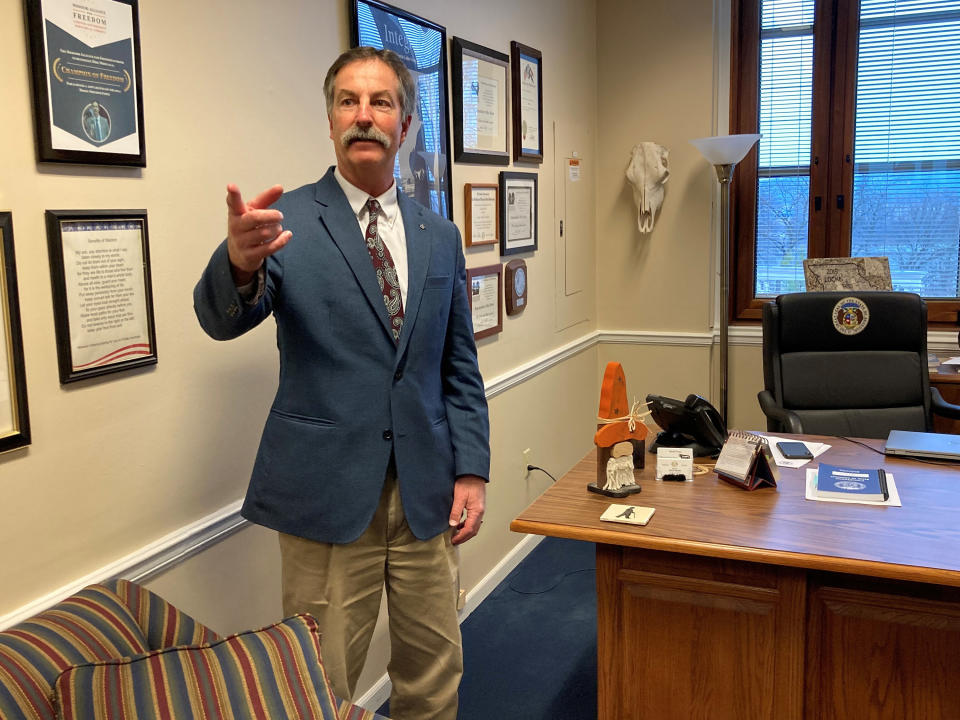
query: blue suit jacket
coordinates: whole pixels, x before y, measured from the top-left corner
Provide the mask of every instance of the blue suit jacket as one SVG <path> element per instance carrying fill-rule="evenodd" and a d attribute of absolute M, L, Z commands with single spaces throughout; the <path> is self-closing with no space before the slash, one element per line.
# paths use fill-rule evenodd
<path fill-rule="evenodd" d="M 409 527 L 422 540 L 447 530 L 455 477 L 468 474 L 489 477 L 489 428 L 484 388 L 478 367 L 465 279 L 465 265 L 458 228 L 398 192 L 408 251 L 408 288 L 404 322 L 398 346 L 391 337 L 387 312 L 358 222 L 331 170 L 317 183 L 286 193 L 276 203 L 293 235 L 288 245 L 266 260 L 266 291 L 253 307 L 241 300 L 232 279 L 225 240 L 216 250 L 194 292 L 195 311 L 203 329 L 216 340 L 235 338 L 274 314 L 280 358 L 279 387 L 264 428 L 242 515 L 251 521 L 288 533 L 324 542 L 345 543 L 358 538 L 370 523 L 380 496 L 391 451 L 395 454 L 400 493 Z"/>

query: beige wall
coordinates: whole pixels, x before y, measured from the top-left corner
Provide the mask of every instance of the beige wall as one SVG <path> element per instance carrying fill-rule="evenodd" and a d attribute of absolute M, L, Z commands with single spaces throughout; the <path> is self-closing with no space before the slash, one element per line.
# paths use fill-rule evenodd
<path fill-rule="evenodd" d="M 713 76 L 712 7 L 710 0 L 603 0 L 598 7 L 598 91 L 603 103 L 597 128 L 600 137 L 597 227 L 597 274 L 603 289 L 598 298 L 599 326 L 610 330 L 633 329 L 704 332 L 712 322 L 711 295 L 712 282 L 711 205 L 714 173 L 688 139 L 711 135 Z M 660 216 L 651 234 L 639 234 L 632 192 L 624 177 L 632 146 L 640 141 L 655 141 L 668 148 L 670 176 Z"/>
<path fill-rule="evenodd" d="M 717 271 L 716 211 L 717 187 L 715 172 L 688 140 L 726 132 L 727 1 L 723 0 L 599 0 L 598 5 L 598 92 L 602 103 L 598 121 L 599 152 L 597 194 L 597 229 L 598 325 L 603 331 L 639 331 L 647 335 L 681 333 L 710 334 L 714 324 Z M 600 357 L 623 362 L 631 395 L 658 394 L 681 398 L 694 391 L 718 403 L 718 359 L 706 344 L 657 343 L 632 346 L 608 345 Z M 662 209 L 652 233 L 638 233 L 632 191 L 623 178 L 633 144 L 652 140 L 668 148 L 670 176 Z M 755 429 L 764 426 L 755 395 L 762 387 L 759 345 L 738 346 L 731 340 L 728 381 L 730 426 Z"/>
<path fill-rule="evenodd" d="M 13 211 L 33 442 L 28 449 L 0 457 L 0 617 L 72 583 L 236 501 L 244 491 L 267 407 L 276 387 L 277 364 L 272 322 L 229 344 L 216 343 L 200 332 L 192 312 L 192 285 L 224 230 L 224 185 L 235 181 L 249 194 L 278 181 L 290 188 L 315 180 L 333 160 L 320 88 L 325 68 L 348 43 L 347 3 L 336 0 L 264 4 L 255 0 L 140 3 L 147 167 L 142 170 L 36 164 L 22 2 L 0 0 L 0 67 L 4 67 L 4 111 L 0 120 L 0 209 Z M 708 338 L 713 321 L 713 172 L 687 140 L 715 132 L 716 73 L 712 0 L 491 0 L 483 3 L 407 0 L 403 7 L 446 26 L 449 38 L 456 35 L 507 53 L 514 39 L 543 51 L 545 162 L 508 168 L 539 173 L 539 250 L 525 256 L 530 274 L 530 307 L 519 317 L 504 318 L 503 333 L 480 342 L 480 366 L 489 385 L 598 330 L 644 334 L 644 343 L 594 345 L 491 398 L 493 465 L 484 533 L 463 548 L 463 586 L 469 590 L 520 540 L 506 526 L 550 481 L 540 473 L 523 478 L 520 452 L 531 447 L 531 461 L 561 475 L 590 448 L 599 379 L 607 360 L 624 362 L 630 395 L 711 393 L 708 340 L 688 344 L 657 341 L 657 334 L 685 333 Z M 156 367 L 65 387 L 59 386 L 43 211 L 49 208 L 144 208 L 148 209 L 159 362 Z M 149 585 L 222 632 L 268 622 L 278 616 L 276 542 L 271 532 L 249 527 L 156 579 Z M 651 139 L 669 147 L 671 176 L 661 216 L 650 236 L 638 234 L 634 204 L 623 175 L 632 144 Z M 732 414 L 753 421 L 759 350 L 747 345 L 733 350 Z M 576 206 L 588 231 L 582 239 L 560 240 L 557 216 L 564 206 L 560 178 L 573 152 L 584 162 Z M 499 168 L 454 164 L 454 215 L 462 224 L 464 182 L 495 182 Z M 468 267 L 501 261 L 493 247 L 467 249 Z M 385 649 L 380 636 L 362 685 L 381 674 Z M 568 256 L 578 259 L 580 293 L 567 293 Z"/>
<path fill-rule="evenodd" d="M 604 109 L 599 115 L 598 132 L 600 137 L 597 230 L 598 326 L 607 331 L 632 331 L 654 336 L 650 344 L 609 344 L 602 349 L 601 359 L 619 361 L 624 365 L 630 397 L 643 398 L 649 393 L 682 398 L 692 392 L 711 398 L 716 382 L 711 378 L 709 336 L 713 319 L 712 187 L 714 173 L 688 140 L 712 134 L 713 53 L 712 6 L 710 0 L 650 0 L 639 4 L 630 0 L 602 0 L 598 5 L 598 86 Z M 668 148 L 670 173 L 661 210 L 652 233 L 639 233 L 632 191 L 624 176 L 633 144 L 651 140 Z M 700 343 L 656 345 L 657 333 L 696 333 Z"/>
<path fill-rule="evenodd" d="M 4 69 L 4 110 L 0 124 L 0 208 L 13 211 L 33 445 L 0 458 L 0 618 L 56 592 L 229 505 L 243 495 L 263 421 L 276 386 L 277 364 L 272 322 L 231 343 L 215 343 L 201 332 L 192 313 L 192 286 L 224 231 L 224 185 L 235 181 L 248 194 L 279 181 L 289 188 L 316 180 L 334 160 L 321 93 L 324 70 L 348 42 L 346 2 L 264 2 L 189 2 L 140 3 L 147 166 L 144 170 L 36 164 L 22 2 L 0 0 L 0 64 Z M 480 364 L 486 379 L 503 377 L 596 329 L 591 322 L 574 323 L 558 332 L 558 314 L 596 317 L 592 238 L 582 254 L 588 262 L 586 291 L 570 302 L 558 288 L 554 214 L 556 159 L 577 150 L 585 163 L 587 218 L 593 228 L 596 130 L 596 8 L 592 0 L 466 3 L 412 0 L 403 7 L 443 25 L 453 35 L 508 53 L 511 38 L 542 50 L 544 63 L 545 158 L 542 165 L 513 167 L 539 173 L 540 249 L 526 256 L 530 278 L 530 306 L 521 316 L 504 319 L 503 333 L 480 343 Z M 159 361 L 156 367 L 63 387 L 58 382 L 44 209 L 147 208 Z M 533 462 L 562 475 L 590 446 L 597 358 L 595 346 L 492 399 L 494 465 L 485 535 L 464 548 L 464 587 L 470 589 L 520 540 L 506 526 L 549 482 L 544 475 L 522 478 L 519 451 L 531 446 Z M 274 619 L 278 613 L 275 539 L 261 528 L 248 528 L 154 580 L 149 585 L 223 632 Z M 498 167 L 454 165 L 454 217 L 463 221 L 462 183 L 496 181 Z M 468 266 L 499 262 L 495 248 L 467 249 Z"/>
<path fill-rule="evenodd" d="M 81 577 L 237 499 L 245 488 L 262 420 L 276 384 L 276 355 L 270 324 L 229 345 L 216 344 L 200 331 L 192 312 L 192 286 L 224 229 L 224 185 L 231 180 L 250 190 L 281 180 L 292 186 L 316 177 L 332 158 L 325 136 L 322 102 L 310 88 L 311 73 L 282 69 L 324 67 L 342 41 L 330 7 L 304 3 L 284 17 L 261 3 L 145 3 L 140 6 L 147 166 L 144 170 L 36 165 L 22 2 L 3 0 L 0 50 L 5 79 L 0 206 L 13 211 L 33 445 L 0 460 L 4 520 L 0 527 L 0 614 Z M 43 210 L 49 208 L 147 208 L 159 363 L 153 368 L 64 387 L 59 386 Z M 255 38 L 264 45 L 262 56 L 239 44 L 237 38 Z"/>

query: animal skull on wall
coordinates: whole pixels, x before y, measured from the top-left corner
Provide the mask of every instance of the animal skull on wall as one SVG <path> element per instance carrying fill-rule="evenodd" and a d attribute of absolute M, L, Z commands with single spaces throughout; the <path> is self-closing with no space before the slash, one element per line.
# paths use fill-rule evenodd
<path fill-rule="evenodd" d="M 664 198 L 664 185 L 669 177 L 668 160 L 669 151 L 664 147 L 654 142 L 640 142 L 633 147 L 630 162 L 626 171 L 626 177 L 633 187 L 634 198 L 638 213 L 638 227 L 641 233 L 650 233 L 653 229 L 657 215 Z"/>

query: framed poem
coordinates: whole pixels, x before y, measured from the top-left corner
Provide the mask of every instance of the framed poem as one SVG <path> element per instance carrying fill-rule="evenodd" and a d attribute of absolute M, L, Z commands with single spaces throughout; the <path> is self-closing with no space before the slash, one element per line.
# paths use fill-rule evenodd
<path fill-rule="evenodd" d="M 411 112 L 412 121 L 398 155 L 395 170 L 396 181 L 405 194 L 442 216 L 452 220 L 451 184 L 452 164 L 450 153 L 449 122 L 447 95 L 447 77 L 446 31 L 444 27 L 377 0 L 351 0 L 351 46 L 369 46 L 395 51 L 410 71 L 417 89 L 416 107 Z"/>
<path fill-rule="evenodd" d="M 493 165 L 508 165 L 510 161 L 507 138 L 507 94 L 509 57 L 505 54 L 454 36 L 452 40 L 452 51 L 454 139 L 454 157 L 456 161 Z"/>
<path fill-rule="evenodd" d="M 538 221 L 537 174 L 533 173 L 501 171 L 499 176 L 500 210 L 500 254 L 504 256 L 529 251 L 536 251 L 538 244 L 537 225 Z"/>
<path fill-rule="evenodd" d="M 157 363 L 157 353 L 148 242 L 147 215 L 145 210 L 47 210 L 46 219 L 60 382 L 67 383 Z"/>
<path fill-rule="evenodd" d="M 500 216 L 499 211 L 499 188 L 497 184 L 466 183 L 464 187 L 464 201 L 465 213 L 466 243 L 467 247 L 482 245 L 498 244 L 499 239 Z"/>
<path fill-rule="evenodd" d="M 539 163 L 543 161 L 542 72 L 542 56 L 541 51 L 511 40 L 512 127 L 514 160 L 527 161 Z"/>
<path fill-rule="evenodd" d="M 87 0 L 82 5 L 70 0 L 25 0 L 30 48 L 37 152 L 39 162 L 80 163 L 97 165 L 146 166 L 142 92 L 138 0 Z"/>
<path fill-rule="evenodd" d="M 502 297 L 501 284 L 502 266 L 498 263 L 493 265 L 467 269 L 467 286 L 473 324 L 475 339 L 481 339 L 502 332 Z"/>
<path fill-rule="evenodd" d="M 31 442 L 22 338 L 13 236 L 12 213 L 0 211 L 0 285 L 0 453 L 23 447 Z"/>

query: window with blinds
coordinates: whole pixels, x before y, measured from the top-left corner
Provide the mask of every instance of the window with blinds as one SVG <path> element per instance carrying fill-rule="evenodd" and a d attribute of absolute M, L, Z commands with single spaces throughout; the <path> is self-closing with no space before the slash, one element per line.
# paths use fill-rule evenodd
<path fill-rule="evenodd" d="M 958 274 L 960 267 L 960 0 L 861 0 L 857 78 L 851 252 L 853 256 L 888 256 L 895 289 L 915 292 L 928 297 L 955 297 L 959 295 Z"/>
<path fill-rule="evenodd" d="M 761 132 L 756 165 L 745 168 L 737 190 L 750 200 L 738 208 L 736 262 L 732 285 L 737 291 L 739 317 L 748 317 L 760 299 L 805 288 L 801 261 L 810 256 L 887 256 L 895 288 L 951 302 L 941 319 L 955 321 L 960 287 L 960 0 L 734 0 L 734 90 L 731 132 Z"/>
<path fill-rule="evenodd" d="M 757 199 L 755 292 L 759 297 L 804 289 L 802 260 L 807 257 L 808 215 L 810 176 L 813 62 L 814 0 L 765 0 L 761 8 L 759 125 L 760 129 Z"/>

